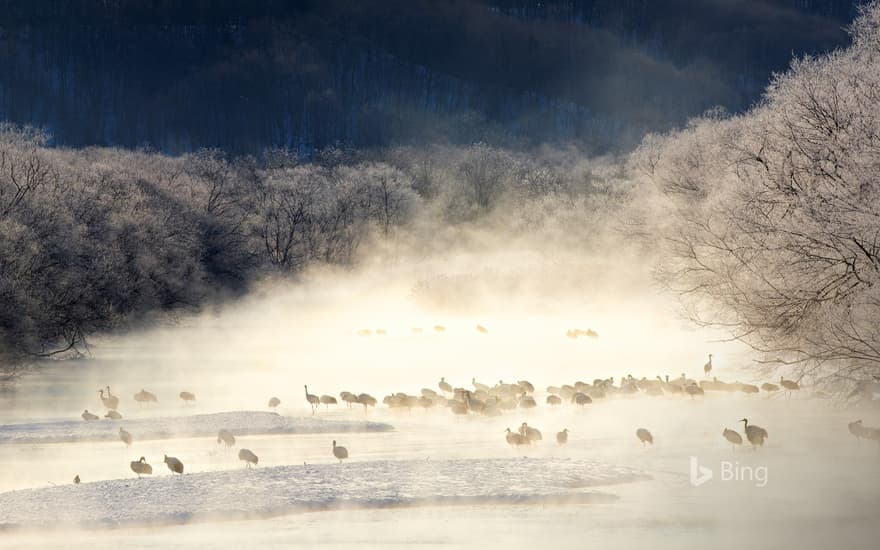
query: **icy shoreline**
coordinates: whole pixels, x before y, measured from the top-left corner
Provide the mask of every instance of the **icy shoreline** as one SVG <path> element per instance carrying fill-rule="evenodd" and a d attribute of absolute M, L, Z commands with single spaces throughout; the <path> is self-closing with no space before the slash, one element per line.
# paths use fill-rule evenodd
<path fill-rule="evenodd" d="M 45 528 L 46 518 L 53 518 L 53 526 L 99 528 L 168 524 L 229 519 L 255 519 L 300 512 L 349 508 L 377 508 L 443 505 L 492 504 L 564 504 L 612 501 L 615 496 L 585 489 L 649 479 L 648 475 L 628 468 L 581 460 L 516 458 L 512 459 L 479 459 L 353 462 L 342 464 L 307 465 L 205 472 L 171 477 L 161 463 L 153 465 L 158 477 L 139 479 L 122 479 L 0 493 L 0 530 Z"/>
<path fill-rule="evenodd" d="M 366 421 L 350 421 L 328 420 L 318 418 L 282 416 L 272 412 L 252 411 L 229 412 L 183 416 L 113 420 L 104 419 L 88 422 L 79 420 L 0 425 L 0 443 L 64 443 L 94 441 L 111 441 L 119 439 L 119 428 L 123 427 L 137 439 L 167 439 L 179 437 L 215 437 L 220 428 L 232 431 L 236 435 L 295 434 L 378 432 L 387 432 L 395 429 L 390 424 Z"/>

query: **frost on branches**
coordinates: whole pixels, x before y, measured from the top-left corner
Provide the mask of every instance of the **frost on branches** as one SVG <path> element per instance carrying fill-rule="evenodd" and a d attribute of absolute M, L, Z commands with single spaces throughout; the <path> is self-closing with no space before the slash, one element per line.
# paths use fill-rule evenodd
<path fill-rule="evenodd" d="M 666 136 L 649 136 L 631 159 L 629 170 L 639 180 L 646 228 L 661 242 L 657 279 L 680 296 L 687 315 L 701 324 L 726 328 L 735 336 L 763 353 L 765 367 L 787 365 L 800 375 L 819 380 L 855 383 L 880 375 L 880 171 L 880 2 L 866 5 L 852 27 L 853 43 L 849 48 L 820 57 L 796 60 L 787 73 L 775 77 L 760 104 L 741 116 L 710 114 L 691 123 L 685 130 Z"/>

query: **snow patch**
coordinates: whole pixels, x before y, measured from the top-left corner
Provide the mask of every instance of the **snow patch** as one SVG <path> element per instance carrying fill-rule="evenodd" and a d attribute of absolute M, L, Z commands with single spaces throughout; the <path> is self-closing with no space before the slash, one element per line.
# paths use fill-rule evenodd
<path fill-rule="evenodd" d="M 219 413 L 169 417 L 125 419 L 117 421 L 105 419 L 94 421 L 63 421 L 0 425 L 0 443 L 61 443 L 91 441 L 107 441 L 118 440 L 120 427 L 131 433 L 135 439 L 168 439 L 178 437 L 216 436 L 219 429 L 224 428 L 236 435 L 343 433 L 364 432 L 385 432 L 393 430 L 393 426 L 383 423 L 364 421 L 345 421 L 327 420 L 310 417 L 296 417 L 282 416 L 274 412 L 252 411 L 235 411 Z"/>
<path fill-rule="evenodd" d="M 49 517 L 56 526 L 83 527 L 112 527 L 177 523 L 223 519 L 259 518 L 290 513 L 350 507 L 397 507 L 426 505 L 603 502 L 615 499 L 613 495 L 574 489 L 631 482 L 651 478 L 637 470 L 582 460 L 519 458 L 515 459 L 481 459 L 373 461 L 231 470 L 171 476 L 162 463 L 152 464 L 158 476 L 153 478 L 114 480 L 0 493 L 0 528 L 40 528 Z"/>

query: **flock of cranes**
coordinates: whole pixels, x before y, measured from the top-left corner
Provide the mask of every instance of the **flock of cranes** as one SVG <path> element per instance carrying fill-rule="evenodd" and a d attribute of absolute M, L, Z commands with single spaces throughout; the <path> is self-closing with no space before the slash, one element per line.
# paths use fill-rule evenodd
<path fill-rule="evenodd" d="M 655 380 L 624 377 L 616 386 L 613 378 L 594 380 L 592 384 L 580 381 L 570 385 L 547 387 L 546 403 L 552 407 L 562 405 L 565 401 L 581 407 L 614 395 L 632 395 L 640 393 L 651 396 L 686 394 L 692 398 L 696 395 L 704 395 L 706 391 L 736 391 L 749 394 L 758 392 L 757 385 L 721 382 L 716 378 L 698 383 L 682 374 L 678 379 L 670 380 L 668 375 L 664 378 L 657 376 Z M 515 384 L 506 384 L 502 381 L 491 387 L 471 379 L 473 390 L 452 387 L 443 377 L 438 384 L 441 391 L 453 397 L 447 399 L 428 389 L 422 389 L 422 397 L 394 394 L 385 399 L 390 407 L 434 406 L 436 400 L 442 405 L 443 399 L 453 414 L 479 414 L 497 417 L 502 411 L 520 408 L 533 408 L 538 405 L 533 396 L 534 387 L 529 381 L 519 381 Z M 539 430 L 523 422 L 517 431 L 506 430 L 505 437 L 508 444 L 515 447 L 530 445 L 542 440 L 542 435 Z M 747 418 L 742 418 L 746 439 L 754 448 L 761 447 L 769 437 L 767 430 L 759 426 L 749 424 Z M 764 384 L 764 392 L 779 392 L 780 386 L 789 392 L 799 390 L 798 382 L 780 378 L 780 385 Z M 743 437 L 734 430 L 725 427 L 722 436 L 735 447 L 742 444 Z M 643 446 L 654 443 L 654 437 L 647 428 L 637 428 L 636 437 Z M 568 441 L 568 430 L 564 429 L 556 434 L 557 445 L 565 445 Z M 712 354 L 704 367 L 704 372 L 707 376 L 712 370 Z M 880 438 L 880 429 L 875 433 Z"/>
<path fill-rule="evenodd" d="M 110 387 L 106 385 L 106 396 L 105 389 L 99 389 L 98 392 L 103 405 L 108 410 L 104 417 L 113 420 L 120 420 L 124 417 L 118 412 L 119 404 L 119 398 L 111 393 Z M 156 395 L 144 389 L 142 389 L 133 395 L 134 401 L 140 404 L 149 403 L 157 403 L 158 399 Z M 187 391 L 181 391 L 179 397 L 185 404 L 197 401 L 194 393 Z M 81 416 L 84 421 L 93 421 L 100 420 L 99 416 L 85 409 Z"/>
<path fill-rule="evenodd" d="M 739 421 L 744 423 L 744 430 L 746 435 L 747 441 L 751 444 L 753 448 L 761 447 L 769 437 L 767 430 L 757 425 L 749 425 L 747 417 Z M 722 431 L 722 435 L 732 446 L 734 450 L 743 444 L 743 438 L 737 431 L 727 428 Z"/>
<path fill-rule="evenodd" d="M 152 475 L 153 471 L 152 467 L 146 460 L 143 455 L 136 461 L 130 462 L 130 468 L 139 478 L 143 475 Z M 246 469 L 259 464 L 259 458 L 252 450 L 245 448 L 241 448 L 238 453 L 239 460 L 245 463 Z M 163 463 L 165 463 L 172 475 L 175 474 L 183 475 L 184 471 L 184 464 L 180 459 L 164 455 Z M 233 434 L 227 430 L 221 429 L 218 433 L 217 442 L 225 444 L 228 448 L 235 445 L 235 438 Z M 341 462 L 349 456 L 348 451 L 345 447 L 337 445 L 336 440 L 332 440 L 332 455 Z M 128 437 L 127 441 L 123 436 L 123 441 L 127 445 L 131 445 L 131 435 L 120 428 L 120 434 L 126 433 Z M 79 482 L 79 477 L 77 474 L 75 483 Z"/>
<path fill-rule="evenodd" d="M 108 411 L 104 417 L 113 420 L 121 420 L 122 416 L 117 410 L 120 402 L 118 397 L 112 394 L 108 385 L 105 389 L 99 389 L 98 393 L 103 405 Z M 305 390 L 306 400 L 312 408 L 312 415 L 322 403 L 326 406 L 338 404 L 334 397 L 327 395 L 317 396 L 309 393 L 306 385 Z M 144 475 L 153 475 L 153 468 L 142 455 L 138 460 L 130 462 L 130 468 L 139 478 Z M 239 460 L 245 463 L 246 469 L 258 465 L 260 459 L 251 449 L 241 448 L 238 453 Z M 180 459 L 165 455 L 163 460 L 172 474 L 184 474 L 184 464 Z M 224 444 L 227 448 L 235 446 L 236 442 L 234 434 L 226 429 L 219 429 L 217 436 L 217 444 Z M 376 400 L 366 393 L 350 397 L 343 397 L 349 404 L 354 403 L 372 406 L 376 406 Z M 157 403 L 158 399 L 154 393 L 142 389 L 133 396 L 136 403 Z M 341 462 L 348 457 L 348 450 L 333 440 L 332 455 Z M 120 440 L 129 448 L 134 440 L 131 433 L 120 426 L 118 431 Z M 185 405 L 196 401 L 195 393 L 181 390 L 179 396 Z M 83 420 L 90 422 L 100 420 L 99 416 L 85 409 L 81 416 Z M 282 403 L 278 397 L 271 397 L 268 403 L 269 408 L 276 408 Z M 74 479 L 75 484 L 81 483 L 78 473 Z"/>
<path fill-rule="evenodd" d="M 682 374 L 674 379 L 669 376 L 637 379 L 628 374 L 615 382 L 614 377 L 547 387 L 544 401 L 551 409 L 568 404 L 581 408 L 614 396 L 686 396 L 692 399 L 712 392 L 765 393 L 770 395 L 780 392 L 788 397 L 801 388 L 798 382 L 780 377 L 778 384 L 767 382 L 759 386 L 737 382 L 724 382 L 715 377 L 708 379 L 713 370 L 712 353 L 703 367 L 705 379 L 698 382 Z M 445 408 L 457 416 L 477 415 L 493 417 L 513 410 L 538 408 L 534 385 L 525 379 L 509 384 L 502 380 L 492 385 L 482 383 L 471 377 L 470 388 L 453 386 L 442 376 L 437 385 L 439 391 L 423 387 L 418 395 L 397 392 L 385 396 L 381 402 L 391 409 Z M 735 430 L 725 427 L 721 435 L 735 449 L 746 441 L 755 449 L 763 446 L 769 435 L 767 430 L 742 418 L 744 437 Z M 522 422 L 515 432 L 508 428 L 504 431 L 506 442 L 513 447 L 532 445 L 542 441 L 543 435 L 539 429 Z M 367 412 L 369 407 L 376 407 L 378 400 L 367 393 L 341 391 L 338 398 L 349 408 L 359 405 Z M 104 418 L 119 420 L 123 417 L 118 413 L 119 399 L 108 386 L 98 391 L 102 404 L 108 411 Z M 326 409 L 340 402 L 333 396 L 312 394 L 304 384 L 305 399 L 314 416 L 323 404 Z M 880 442 L 880 428 L 865 427 L 860 420 L 848 424 L 849 432 L 857 438 Z M 251 449 L 241 448 L 237 456 L 248 469 L 259 464 L 259 457 Z M 153 474 L 152 467 L 142 455 L 139 460 L 130 462 L 130 469 L 139 476 Z M 236 445 L 235 435 L 227 429 L 219 429 L 216 442 L 230 448 Z M 183 474 L 183 462 L 178 458 L 165 455 L 163 461 L 172 473 Z M 156 395 L 142 388 L 133 398 L 138 404 L 159 402 Z M 654 445 L 654 437 L 648 429 L 641 427 L 636 430 L 636 437 L 643 446 Z M 332 455 L 341 462 L 349 456 L 348 450 L 333 440 Z M 598 337 L 594 330 L 571 329 L 567 334 L 571 337 Z M 557 445 L 567 445 L 570 431 L 565 428 L 555 434 Z M 127 447 L 132 445 L 133 435 L 120 426 L 119 438 Z M 181 390 L 179 396 L 186 406 L 196 400 L 195 393 Z M 358 333 L 365 336 L 388 334 L 382 329 L 364 329 Z M 88 422 L 100 420 L 98 415 L 85 410 L 81 415 Z M 282 404 L 279 397 L 270 397 L 268 407 L 273 410 Z M 477 331 L 486 335 L 489 329 L 477 324 Z M 446 328 L 437 324 L 434 331 L 443 332 Z"/>
<path fill-rule="evenodd" d="M 506 433 L 506 440 L 509 445 L 517 447 L 524 445 L 530 445 L 542 440 L 542 435 L 539 430 L 523 422 L 518 431 L 514 432 L 507 428 Z M 740 421 L 744 423 L 744 429 L 748 442 L 755 448 L 763 446 L 765 440 L 769 438 L 767 430 L 759 426 L 749 424 L 745 417 Z M 733 445 L 734 449 L 743 443 L 742 436 L 734 430 L 725 428 L 722 434 L 725 439 Z M 636 438 L 645 446 L 654 444 L 653 434 L 647 429 L 639 427 L 636 431 Z M 568 441 L 568 429 L 566 428 L 556 434 L 557 445 L 565 445 Z M 867 437 L 862 435 L 861 420 L 857 423 L 850 423 L 850 431 L 858 437 Z M 880 430 L 875 430 L 874 438 L 880 437 Z"/>
<path fill-rule="evenodd" d="M 558 407 L 567 403 L 581 408 L 612 396 L 631 396 L 639 394 L 656 397 L 666 395 L 682 395 L 692 398 L 705 395 L 709 392 L 736 392 L 748 394 L 784 392 L 787 397 L 800 388 L 797 382 L 781 378 L 779 384 L 766 383 L 759 387 L 753 384 L 721 381 L 716 377 L 698 382 L 683 375 L 670 380 L 669 375 L 649 379 L 645 377 L 638 379 L 628 375 L 615 382 L 615 378 L 596 379 L 591 383 L 580 381 L 560 386 L 547 386 L 544 402 L 551 407 Z M 521 380 L 514 383 L 506 383 L 502 380 L 491 386 L 472 379 L 469 387 L 454 387 L 443 376 L 438 383 L 439 392 L 430 388 L 422 388 L 418 394 L 398 392 L 384 396 L 382 402 L 391 409 L 446 408 L 454 415 L 470 415 L 499 416 L 505 412 L 517 409 L 529 409 L 538 407 L 534 386 L 529 381 Z M 377 400 L 368 394 L 344 391 L 339 394 L 341 399 L 349 408 L 360 403 L 366 411 L 377 404 Z M 306 399 L 314 415 L 320 404 L 336 404 L 336 399 L 328 395 L 317 396 L 309 393 L 306 386 Z M 712 372 L 711 357 L 704 367 L 704 373 Z"/>
<path fill-rule="evenodd" d="M 312 416 L 317 411 L 320 405 L 324 405 L 326 410 L 331 405 L 335 405 L 338 403 L 335 397 L 326 394 L 319 396 L 309 393 L 306 384 L 305 389 L 306 399 L 310 406 L 312 411 Z M 365 409 L 367 405 L 375 406 L 375 400 L 367 394 L 362 394 L 356 399 L 351 399 L 352 394 L 348 394 L 349 400 L 342 396 L 349 392 L 343 392 L 340 397 L 348 402 L 350 407 L 352 402 L 364 405 Z M 277 397 L 273 397 L 270 401 L 270 408 L 276 407 L 281 402 Z M 273 400 L 276 404 L 273 406 Z"/>
<path fill-rule="evenodd" d="M 581 337 L 598 338 L 598 334 L 595 330 L 588 328 L 587 330 L 576 328 L 566 330 L 566 337 L 573 339 L 577 339 Z M 355 334 L 362 337 L 381 336 L 388 336 L 388 331 L 383 328 L 363 328 L 355 331 Z M 482 324 L 476 324 L 475 328 L 477 332 L 484 335 L 489 334 L 489 329 Z M 438 324 L 432 327 L 434 332 L 440 334 L 445 333 L 447 329 L 446 326 Z M 425 328 L 418 326 L 413 326 L 410 331 L 414 334 L 421 334 L 425 332 Z"/>
<path fill-rule="evenodd" d="M 130 462 L 130 469 L 139 477 L 153 474 L 153 468 L 142 455 L 138 460 Z M 245 468 L 250 468 L 259 464 L 259 458 L 251 449 L 241 448 L 238 452 L 238 459 L 245 463 Z M 172 474 L 184 475 L 184 464 L 178 457 L 164 455 L 163 461 Z M 219 429 L 216 442 L 230 448 L 236 446 L 236 438 L 230 430 Z M 348 448 L 338 445 L 335 439 L 332 444 L 332 455 L 341 462 L 349 457 Z M 133 441 L 132 434 L 120 427 L 119 432 L 120 439 L 127 447 L 131 446 Z M 78 473 L 74 480 L 75 485 L 81 482 Z"/>
<path fill-rule="evenodd" d="M 381 336 L 388 336 L 388 330 L 381 328 L 369 329 L 371 328 L 364 328 L 356 331 L 355 334 L 362 337 Z M 446 326 L 437 324 L 433 326 L 433 331 L 436 333 L 444 333 L 446 330 Z M 424 328 L 416 326 L 411 328 L 412 333 L 416 334 L 420 334 L 424 333 Z M 476 325 L 476 329 L 479 333 L 488 334 L 488 329 L 481 325 Z"/>

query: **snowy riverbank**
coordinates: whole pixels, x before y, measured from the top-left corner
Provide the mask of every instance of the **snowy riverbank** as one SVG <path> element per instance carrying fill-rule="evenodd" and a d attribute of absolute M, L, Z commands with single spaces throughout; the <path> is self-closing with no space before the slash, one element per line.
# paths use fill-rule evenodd
<path fill-rule="evenodd" d="M 367 421 L 327 420 L 318 418 L 282 416 L 271 412 L 249 411 L 234 411 L 221 413 L 153 418 L 140 418 L 116 421 L 105 419 L 87 422 L 82 420 L 0 425 L 0 443 L 62 443 L 92 441 L 109 441 L 118 440 L 120 427 L 131 433 L 135 439 L 167 439 L 179 437 L 189 437 L 216 436 L 219 429 L 227 429 L 237 435 L 384 432 L 394 430 L 391 424 Z"/>
<path fill-rule="evenodd" d="M 517 458 L 511 459 L 412 460 L 356 462 L 341 464 L 304 465 L 205 472 L 172 477 L 162 463 L 152 465 L 158 476 L 152 478 L 111 480 L 73 485 L 14 491 L 0 494 L 0 527 L 41 528 L 50 517 L 54 526 L 83 527 L 108 527 L 178 523 L 200 520 L 233 519 L 267 517 L 300 511 L 371 507 L 402 507 L 438 504 L 502 504 L 610 501 L 614 496 L 587 490 L 597 487 L 649 479 L 647 475 L 633 469 L 583 460 Z"/>

